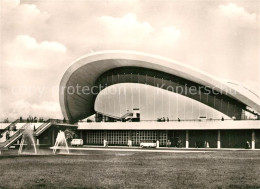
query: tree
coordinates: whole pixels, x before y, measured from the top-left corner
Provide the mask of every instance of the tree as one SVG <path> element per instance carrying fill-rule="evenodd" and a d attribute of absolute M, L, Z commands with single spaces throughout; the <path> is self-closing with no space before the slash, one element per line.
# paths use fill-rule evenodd
<path fill-rule="evenodd" d="M 67 129 L 64 131 L 66 139 L 69 140 L 73 139 L 73 138 L 77 137 L 76 133 L 70 129 Z"/>

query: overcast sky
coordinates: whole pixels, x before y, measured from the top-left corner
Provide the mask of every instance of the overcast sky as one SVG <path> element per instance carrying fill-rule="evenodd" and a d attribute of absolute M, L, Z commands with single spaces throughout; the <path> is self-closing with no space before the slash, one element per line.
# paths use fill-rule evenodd
<path fill-rule="evenodd" d="M 120 49 L 125 50 L 134 50 L 164 56 L 192 66 L 217 77 L 237 82 L 250 88 L 255 91 L 259 91 L 260 77 L 260 44 L 259 40 L 260 30 L 259 14 L 260 8 L 260 1 L 214 1 L 210 0 L 198 1 L 189 0 L 173 1 L 140 1 L 136 0 L 126 1 L 117 0 L 113 1 L 57 0 L 43 0 L 39 1 L 29 0 L 19 2 L 18 0 L 1 0 L 1 54 L 0 99 L 1 106 L 0 119 L 7 118 L 17 118 L 21 115 L 25 117 L 31 115 L 58 118 L 62 118 L 58 97 L 58 86 L 63 74 L 72 61 L 83 55 L 94 51 Z"/>

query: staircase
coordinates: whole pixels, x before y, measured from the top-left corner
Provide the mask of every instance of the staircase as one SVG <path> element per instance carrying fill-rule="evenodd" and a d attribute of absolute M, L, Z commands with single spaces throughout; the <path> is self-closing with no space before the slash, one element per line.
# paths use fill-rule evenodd
<path fill-rule="evenodd" d="M 128 112 L 122 116 L 121 119 L 125 119 L 129 117 L 132 117 L 133 115 L 133 113 L 132 112 Z"/>
<path fill-rule="evenodd" d="M 123 121 L 124 120 L 131 119 L 133 115 L 133 113 L 132 112 L 128 112 L 122 116 L 120 117 L 112 115 L 106 114 L 99 112 L 97 112 L 97 113 L 105 116 L 110 118 L 114 118 L 112 119 Z"/>
<path fill-rule="evenodd" d="M 12 135 L 9 139 L 2 143 L 0 143 L 0 150 L 4 148 L 8 148 L 10 146 L 20 138 L 23 134 L 24 130 L 32 124 L 35 124 L 33 123 L 25 123 L 21 128 Z M 56 125 L 54 124 L 70 125 L 68 126 L 74 125 L 67 121 L 55 119 L 50 119 L 43 123 L 34 131 L 35 136 L 39 136 L 41 134 L 53 124 Z M 17 120 L 13 122 L 6 128 L 4 132 L 7 132 L 11 126 L 16 125 L 14 124 L 19 123 L 20 120 L 18 118 Z"/>
<path fill-rule="evenodd" d="M 131 121 L 133 117 L 133 113 L 127 112 L 129 113 L 127 113 L 121 117 L 121 120 L 130 121 Z"/>
<path fill-rule="evenodd" d="M 35 132 L 34 132 L 36 136 L 38 136 L 51 126 L 52 124 L 50 120 L 47 120 L 47 121 L 37 128 Z"/>
<path fill-rule="evenodd" d="M 0 144 L 0 149 L 4 148 L 8 148 L 10 146 L 22 136 L 24 130 L 29 126 L 30 126 L 31 123 L 27 123 L 21 127 L 18 131 L 7 140 L 4 142 Z"/>
<path fill-rule="evenodd" d="M 19 123 L 20 119 L 18 119 L 16 120 L 11 123 L 9 124 L 11 125 L 9 125 L 3 130 L 1 134 L 3 135 L 4 134 L 8 131 L 9 131 L 10 127 L 14 126 L 16 123 Z"/>
<path fill-rule="evenodd" d="M 12 126 L 16 125 L 15 124 L 20 122 L 20 119 L 18 119 L 16 120 L 11 123 L 9 123 L 11 124 L 7 126 L 1 134 L 3 136 L 1 138 L 5 137 L 6 132 L 8 132 Z M 1 142 L 0 141 L 0 143 L 1 143 Z"/>

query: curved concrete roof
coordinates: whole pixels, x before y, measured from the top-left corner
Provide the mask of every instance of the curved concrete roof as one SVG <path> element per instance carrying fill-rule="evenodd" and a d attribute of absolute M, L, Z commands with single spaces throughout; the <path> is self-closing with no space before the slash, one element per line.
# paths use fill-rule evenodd
<path fill-rule="evenodd" d="M 93 114 L 94 105 L 93 101 L 94 95 L 83 96 L 73 95 L 68 96 L 65 90 L 67 86 L 74 86 L 77 84 L 93 86 L 97 78 L 103 73 L 111 69 L 115 68 L 128 66 L 141 67 L 160 71 L 178 76 L 197 83 L 211 88 L 219 92 L 225 91 L 227 95 L 249 106 L 258 112 L 260 112 L 260 101 L 249 97 L 244 93 L 240 91 L 236 91 L 225 83 L 212 76 L 197 69 L 188 66 L 173 60 L 153 55 L 138 52 L 130 51 L 112 50 L 114 51 L 103 51 L 89 54 L 74 61 L 64 74 L 60 84 L 60 103 L 63 115 L 68 119 L 72 120 L 85 118 Z"/>

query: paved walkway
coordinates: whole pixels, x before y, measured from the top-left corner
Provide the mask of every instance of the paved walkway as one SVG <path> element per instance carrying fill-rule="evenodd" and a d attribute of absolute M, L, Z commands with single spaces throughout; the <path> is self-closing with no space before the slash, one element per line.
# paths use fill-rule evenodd
<path fill-rule="evenodd" d="M 169 148 L 165 147 L 157 148 L 147 148 L 133 147 L 129 148 L 124 146 L 125 147 L 119 146 L 107 147 L 99 146 L 88 146 L 84 147 L 70 147 L 67 149 L 74 151 L 120 151 L 139 152 L 154 152 L 181 153 L 204 153 L 208 152 L 227 151 L 255 151 L 251 149 L 247 149 L 229 148 L 224 148 L 220 149 L 212 148 L 187 148 L 189 149 L 183 148 Z M 57 149 L 66 149 L 63 147 L 57 147 Z M 49 148 L 52 149 L 54 149 L 54 147 Z M 256 150 L 260 150 L 260 149 L 256 149 Z"/>
<path fill-rule="evenodd" d="M 137 152 L 156 152 L 179 153 L 201 153 L 210 152 L 214 152 L 216 151 L 204 150 L 189 150 L 187 149 L 183 150 L 165 149 L 167 148 L 161 149 L 152 149 L 146 148 L 148 149 L 140 148 L 114 148 L 96 147 L 92 147 L 76 148 L 70 147 L 69 150 L 72 151 L 120 151 Z M 65 150 L 67 149 L 63 147 L 59 147 L 56 149 L 65 149 Z M 54 149 L 54 147 L 49 148 L 52 149 Z"/>

